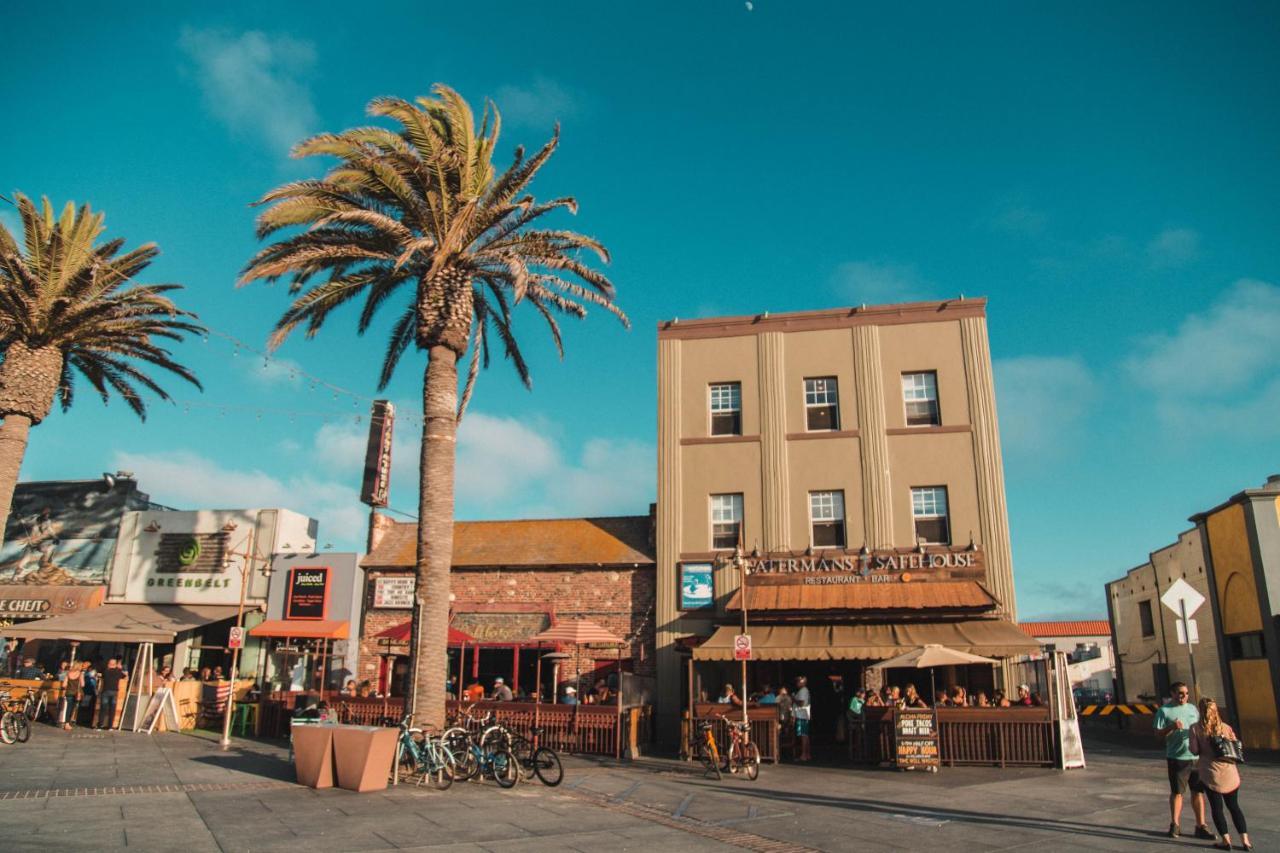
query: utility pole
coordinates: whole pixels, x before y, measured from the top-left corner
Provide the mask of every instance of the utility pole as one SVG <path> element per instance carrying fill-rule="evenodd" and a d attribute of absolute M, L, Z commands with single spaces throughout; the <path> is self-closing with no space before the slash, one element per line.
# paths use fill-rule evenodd
<path fill-rule="evenodd" d="M 232 650 L 232 661 L 230 669 L 230 689 L 224 710 L 223 731 L 219 746 L 225 751 L 230 745 L 230 732 L 234 702 L 235 685 L 238 675 L 238 666 L 241 649 L 243 645 L 243 621 L 248 580 L 253 572 L 256 556 L 255 545 L 256 523 L 248 535 L 246 541 L 247 545 L 243 552 L 227 551 L 229 557 L 239 556 L 243 557 L 242 579 L 237 613 L 236 626 L 240 630 L 241 644 Z M 234 521 L 229 521 L 223 528 L 229 535 L 238 527 Z"/>

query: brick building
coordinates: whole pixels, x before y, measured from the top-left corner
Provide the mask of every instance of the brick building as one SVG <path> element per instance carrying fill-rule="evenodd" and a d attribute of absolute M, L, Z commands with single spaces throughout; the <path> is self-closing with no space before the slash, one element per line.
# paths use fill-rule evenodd
<path fill-rule="evenodd" d="M 625 639 L 621 667 L 639 678 L 640 686 L 655 676 L 654 629 L 655 575 L 652 515 L 538 520 L 459 522 L 455 523 L 450 618 L 450 674 L 456 678 L 461 667 L 464 685 L 477 678 L 488 688 L 495 677 L 503 677 L 517 693 L 532 690 L 539 647 L 528 638 L 566 619 L 586 619 Z M 407 671 L 417 526 L 375 516 L 369 553 L 361 563 L 365 571 L 365 602 L 358 677 L 370 680 L 380 692 L 403 696 Z M 617 647 L 564 648 L 572 657 L 560 664 L 558 688 L 613 673 L 618 665 Z M 553 688 L 551 667 L 544 667 L 542 689 L 547 697 Z M 541 654 L 554 648 L 541 646 Z"/>

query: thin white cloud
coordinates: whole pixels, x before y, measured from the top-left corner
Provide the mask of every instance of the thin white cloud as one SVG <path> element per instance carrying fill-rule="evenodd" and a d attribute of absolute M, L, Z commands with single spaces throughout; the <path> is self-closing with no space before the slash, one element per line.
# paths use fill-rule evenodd
<path fill-rule="evenodd" d="M 134 472 L 139 483 L 157 502 L 181 508 L 198 509 L 257 507 L 279 507 L 301 512 L 318 520 L 320 543 L 331 543 L 343 550 L 360 549 L 367 531 L 367 512 L 358 501 L 359 483 L 350 484 L 307 475 L 278 477 L 258 469 L 231 467 L 192 451 L 179 450 L 154 453 L 115 452 L 113 463 L 117 468 Z"/>
<path fill-rule="evenodd" d="M 1130 380 L 1150 394 L 1155 413 L 1164 426 L 1181 434 L 1212 433 L 1246 436 L 1272 436 L 1280 416 L 1280 316 L 1280 287 L 1259 280 L 1241 279 L 1204 312 L 1187 316 L 1172 334 L 1153 336 L 1140 343 L 1135 354 L 1124 363 Z"/>
<path fill-rule="evenodd" d="M 1047 214 L 1020 202 L 1011 200 L 1001 206 L 988 220 L 988 225 L 996 231 L 1030 237 L 1040 236 L 1044 231 L 1048 220 Z"/>
<path fill-rule="evenodd" d="M 539 131 L 550 132 L 556 123 L 565 121 L 579 112 L 579 104 L 571 94 L 551 79 L 538 75 L 530 83 L 522 85 L 504 85 L 497 90 L 493 99 L 501 114 L 504 124 Z"/>
<path fill-rule="evenodd" d="M 1182 266 L 1196 259 L 1200 252 L 1200 236 L 1195 230 L 1188 228 L 1170 228 L 1162 231 L 1149 242 L 1146 247 L 1147 258 L 1154 268 L 1170 268 Z"/>
<path fill-rule="evenodd" d="M 919 275 L 914 265 L 872 261 L 849 261 L 840 264 L 832 275 L 831 284 L 837 296 L 849 303 L 874 305 L 927 299 L 933 287 Z"/>
<path fill-rule="evenodd" d="M 1061 451 L 1070 446 L 1096 395 L 1096 383 L 1088 367 L 1077 357 L 1024 356 L 993 361 L 1002 446 L 1006 454 L 1038 458 Z"/>
<path fill-rule="evenodd" d="M 1224 395 L 1255 387 L 1258 377 L 1280 373 L 1280 288 L 1259 280 L 1241 279 L 1203 313 L 1187 315 L 1174 333 L 1152 336 L 1139 344 L 1137 353 L 1126 362 L 1126 370 L 1135 383 L 1161 396 Z"/>
<path fill-rule="evenodd" d="M 236 33 L 225 30 L 185 28 L 178 43 L 194 65 L 194 71 L 208 110 L 235 133 L 261 138 L 274 149 L 286 150 L 313 131 L 318 121 L 312 95 L 306 80 L 316 61 L 315 47 L 311 42 L 281 35 L 274 36 L 258 31 Z"/>

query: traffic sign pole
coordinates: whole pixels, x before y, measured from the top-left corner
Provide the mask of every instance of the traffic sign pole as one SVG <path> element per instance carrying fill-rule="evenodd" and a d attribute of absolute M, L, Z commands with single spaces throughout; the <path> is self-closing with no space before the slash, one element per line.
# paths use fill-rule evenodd
<path fill-rule="evenodd" d="M 1192 691 L 1198 704 L 1200 696 L 1194 659 L 1193 645 L 1191 634 L 1191 629 L 1186 610 L 1186 603 L 1185 599 L 1180 599 L 1179 603 L 1182 622 L 1186 638 L 1192 682 Z"/>

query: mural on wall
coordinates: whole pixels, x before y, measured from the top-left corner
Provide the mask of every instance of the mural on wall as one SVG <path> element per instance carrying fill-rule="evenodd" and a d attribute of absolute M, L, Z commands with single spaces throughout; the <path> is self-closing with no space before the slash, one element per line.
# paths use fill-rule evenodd
<path fill-rule="evenodd" d="M 138 491 L 135 481 L 124 477 L 105 478 L 97 480 L 20 483 L 16 489 L 0 555 L 0 584 L 57 585 L 93 585 L 106 583 L 121 516 L 125 511 L 151 508 L 148 496 Z"/>

